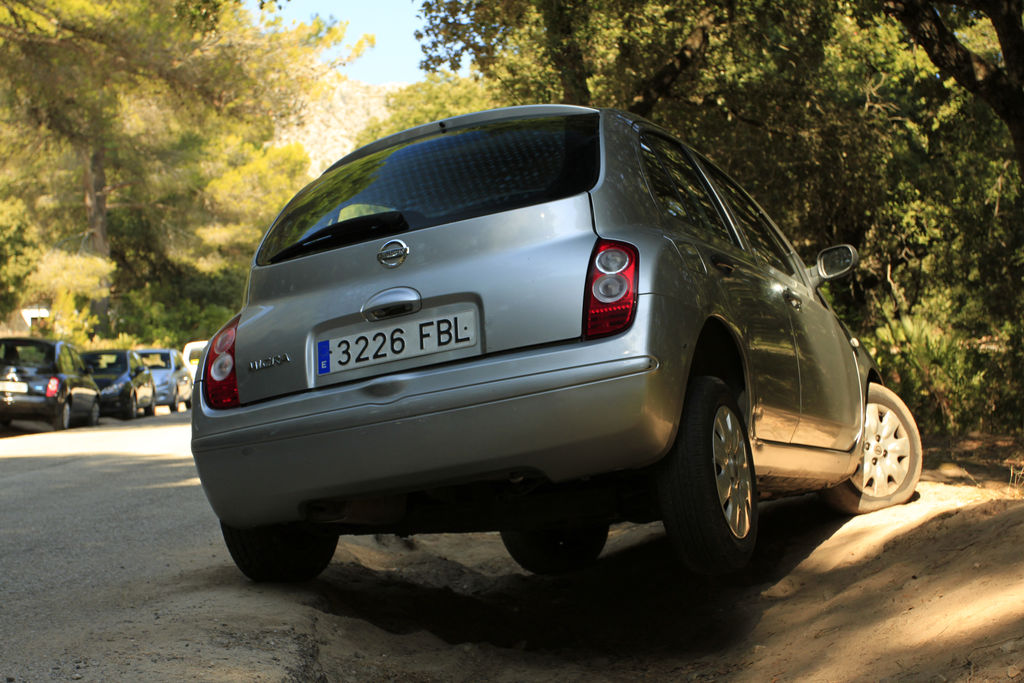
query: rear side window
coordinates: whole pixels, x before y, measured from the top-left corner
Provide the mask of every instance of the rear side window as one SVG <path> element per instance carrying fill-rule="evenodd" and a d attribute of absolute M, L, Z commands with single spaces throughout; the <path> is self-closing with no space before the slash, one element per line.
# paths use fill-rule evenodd
<path fill-rule="evenodd" d="M 706 164 L 710 176 L 732 209 L 732 213 L 757 252 L 772 266 L 781 272 L 797 277 L 797 271 L 779 237 L 775 234 L 771 225 L 760 209 L 744 191 L 716 167 L 710 164 Z"/>
<path fill-rule="evenodd" d="M 678 145 L 658 136 L 646 135 L 641 140 L 641 149 L 652 191 L 669 215 L 685 221 L 705 239 L 715 239 L 735 243 L 735 239 L 727 228 L 697 170 Z"/>
<path fill-rule="evenodd" d="M 588 191 L 596 182 L 599 170 L 599 118 L 596 113 L 494 122 L 442 132 L 389 147 L 343 165 L 332 167 L 293 198 L 270 228 L 256 257 L 261 266 L 305 254 L 397 233 L 555 200 Z"/>

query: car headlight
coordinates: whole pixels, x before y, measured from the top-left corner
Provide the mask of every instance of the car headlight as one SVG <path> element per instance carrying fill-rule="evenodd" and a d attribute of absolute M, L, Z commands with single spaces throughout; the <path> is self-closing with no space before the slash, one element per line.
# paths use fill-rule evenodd
<path fill-rule="evenodd" d="M 111 384 L 101 390 L 101 394 L 106 395 L 115 395 L 121 393 L 125 387 L 127 383 L 123 381 L 119 381 Z"/>

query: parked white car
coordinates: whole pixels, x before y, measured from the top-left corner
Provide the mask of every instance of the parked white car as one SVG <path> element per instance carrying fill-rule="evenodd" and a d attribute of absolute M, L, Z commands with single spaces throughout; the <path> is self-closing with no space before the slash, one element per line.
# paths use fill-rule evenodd
<path fill-rule="evenodd" d="M 182 356 L 184 357 L 187 368 L 192 377 L 193 383 L 195 380 L 196 372 L 204 350 L 208 343 L 208 340 L 202 340 L 198 341 L 192 341 L 185 344 L 182 351 Z"/>

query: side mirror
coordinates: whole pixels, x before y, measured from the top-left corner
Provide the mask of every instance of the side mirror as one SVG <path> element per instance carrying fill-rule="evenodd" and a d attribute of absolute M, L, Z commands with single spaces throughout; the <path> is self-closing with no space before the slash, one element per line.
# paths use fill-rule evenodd
<path fill-rule="evenodd" d="M 808 273 L 814 287 L 817 288 L 826 282 L 844 277 L 850 274 L 859 262 L 859 256 L 857 250 L 851 245 L 845 244 L 827 248 L 821 251 L 817 258 L 816 266 L 808 269 Z"/>

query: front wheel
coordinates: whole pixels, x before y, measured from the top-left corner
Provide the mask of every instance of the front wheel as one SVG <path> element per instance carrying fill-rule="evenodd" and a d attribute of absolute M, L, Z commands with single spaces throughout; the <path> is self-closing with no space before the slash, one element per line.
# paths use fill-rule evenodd
<path fill-rule="evenodd" d="M 839 486 L 821 492 L 821 498 L 834 509 L 847 514 L 859 514 L 906 502 L 913 496 L 922 471 L 923 450 L 917 425 L 908 407 L 894 392 L 879 384 L 870 384 L 865 412 L 864 437 L 860 446 L 861 459 L 854 474 Z"/>
<path fill-rule="evenodd" d="M 99 399 L 93 400 L 93 402 L 84 424 L 89 427 L 97 426 L 100 418 L 100 408 Z"/>
<path fill-rule="evenodd" d="M 249 529 L 237 529 L 221 523 L 223 537 L 232 558 L 239 569 L 250 579 L 257 582 L 298 582 L 312 579 L 319 575 L 331 561 L 338 542 L 338 536 L 334 534 L 321 534 L 296 526 L 285 525 L 261 527 Z"/>
<path fill-rule="evenodd" d="M 128 399 L 128 403 L 123 412 L 121 418 L 124 420 L 131 420 L 135 418 L 137 414 L 137 399 L 135 393 L 131 392 Z"/>
<path fill-rule="evenodd" d="M 180 401 L 176 386 L 173 395 L 169 404 L 169 409 L 172 414 L 178 412 Z"/>
<path fill-rule="evenodd" d="M 690 380 L 678 435 L 673 448 L 661 463 L 656 482 L 659 502 L 667 535 L 681 561 L 694 572 L 711 575 L 733 572 L 748 564 L 755 546 L 758 523 L 758 512 L 755 474 L 747 432 L 736 399 L 728 386 L 716 377 L 700 376 Z"/>
<path fill-rule="evenodd" d="M 502 530 L 500 534 L 504 545 L 512 558 L 523 568 L 536 574 L 549 575 L 560 574 L 581 569 L 593 563 L 602 552 L 608 536 L 609 526 L 606 522 L 563 528 L 519 530 Z"/>

